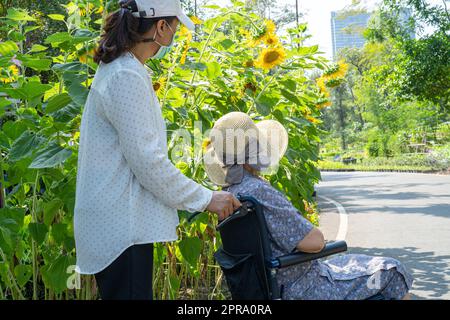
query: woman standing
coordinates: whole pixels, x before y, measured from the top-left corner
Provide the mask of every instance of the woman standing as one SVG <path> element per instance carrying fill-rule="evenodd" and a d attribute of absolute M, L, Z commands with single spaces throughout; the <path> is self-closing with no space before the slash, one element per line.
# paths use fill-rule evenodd
<path fill-rule="evenodd" d="M 102 299 L 152 299 L 153 243 L 177 240 L 176 228 L 179 222 L 176 210 L 200 211 L 207 210 L 218 214 L 220 219 L 225 218 L 241 205 L 229 192 L 214 192 L 185 177 L 168 159 L 166 129 L 160 106 L 151 82 L 151 70 L 143 64 L 150 58 L 161 58 L 170 51 L 179 22 L 192 29 L 194 24 L 182 11 L 179 0 L 120 0 L 120 9 L 108 16 L 94 60 L 99 66 L 94 78 L 84 110 L 81 123 L 74 222 L 77 257 L 77 271 L 82 274 L 94 274 Z"/>

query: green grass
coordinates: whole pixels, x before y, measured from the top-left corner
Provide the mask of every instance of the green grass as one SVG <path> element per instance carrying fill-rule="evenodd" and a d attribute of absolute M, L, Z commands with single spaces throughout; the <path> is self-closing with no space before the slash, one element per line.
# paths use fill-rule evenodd
<path fill-rule="evenodd" d="M 421 172 L 425 173 L 432 172 L 437 172 L 441 170 L 429 166 L 421 165 L 423 166 L 405 165 L 392 165 L 386 164 L 382 165 L 378 165 L 368 164 L 370 165 L 362 164 L 344 164 L 340 162 L 326 161 L 318 161 L 318 168 L 323 171 L 371 171 L 388 171 L 411 172 Z"/>

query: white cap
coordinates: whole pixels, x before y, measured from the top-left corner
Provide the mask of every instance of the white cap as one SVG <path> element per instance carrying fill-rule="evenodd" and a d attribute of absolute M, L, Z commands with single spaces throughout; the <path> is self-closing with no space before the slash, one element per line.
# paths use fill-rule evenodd
<path fill-rule="evenodd" d="M 191 19 L 182 11 L 180 0 L 134 0 L 137 6 L 138 12 L 134 12 L 132 13 L 135 17 L 152 18 L 174 16 L 176 16 L 182 24 L 184 24 L 188 29 L 193 30 L 195 26 Z"/>

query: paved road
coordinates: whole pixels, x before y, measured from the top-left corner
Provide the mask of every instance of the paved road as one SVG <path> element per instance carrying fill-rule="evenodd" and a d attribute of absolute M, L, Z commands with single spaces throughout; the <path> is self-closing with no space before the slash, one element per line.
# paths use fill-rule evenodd
<path fill-rule="evenodd" d="M 350 248 L 349 252 L 375 255 L 392 256 L 403 262 L 415 277 L 412 293 L 413 299 L 450 299 L 450 176 L 406 173 L 322 172 L 323 181 L 316 187 L 321 211 L 321 227 L 327 239 L 336 239 L 338 233 L 344 236 Z M 336 204 L 341 204 L 347 213 L 342 218 L 337 209 Z M 339 222 L 348 219 L 348 224 Z M 327 200 L 319 196 L 326 196 Z M 336 203 L 328 201 L 333 199 Z"/>

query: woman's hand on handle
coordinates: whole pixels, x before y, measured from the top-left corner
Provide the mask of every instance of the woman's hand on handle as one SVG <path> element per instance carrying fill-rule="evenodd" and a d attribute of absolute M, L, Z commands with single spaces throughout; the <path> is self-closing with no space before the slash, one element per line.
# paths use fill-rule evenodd
<path fill-rule="evenodd" d="M 206 209 L 211 212 L 215 213 L 219 216 L 219 220 L 222 220 L 226 218 L 231 215 L 234 211 L 238 209 L 241 205 L 240 201 L 235 198 L 231 193 L 223 191 L 214 191 L 212 198 L 209 204 Z"/>

